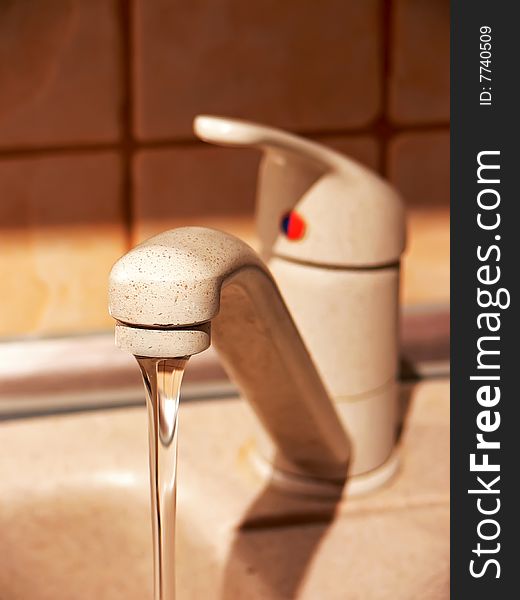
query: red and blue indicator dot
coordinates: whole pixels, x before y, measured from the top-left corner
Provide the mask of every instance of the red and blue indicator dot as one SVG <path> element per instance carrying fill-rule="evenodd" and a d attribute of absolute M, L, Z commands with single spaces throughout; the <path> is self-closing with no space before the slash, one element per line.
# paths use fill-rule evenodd
<path fill-rule="evenodd" d="M 300 240 L 304 237 L 306 230 L 306 224 L 303 218 L 295 211 L 289 211 L 283 215 L 280 224 L 281 231 L 285 234 L 288 239 L 292 241 L 296 241 Z"/>

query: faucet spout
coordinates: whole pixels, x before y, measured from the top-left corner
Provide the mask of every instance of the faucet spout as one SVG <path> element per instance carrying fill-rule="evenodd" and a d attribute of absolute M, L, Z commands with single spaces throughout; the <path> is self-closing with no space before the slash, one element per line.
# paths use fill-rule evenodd
<path fill-rule="evenodd" d="M 349 441 L 329 395 L 268 269 L 249 246 L 233 236 L 212 229 L 187 227 L 165 232 L 146 241 L 121 258 L 113 267 L 110 278 L 110 312 L 117 321 L 116 334 L 119 345 L 136 355 L 163 358 L 189 355 L 202 351 L 209 345 L 210 331 L 225 368 L 249 401 L 276 448 L 274 467 L 281 475 L 342 485 L 346 477 L 349 460 Z"/>

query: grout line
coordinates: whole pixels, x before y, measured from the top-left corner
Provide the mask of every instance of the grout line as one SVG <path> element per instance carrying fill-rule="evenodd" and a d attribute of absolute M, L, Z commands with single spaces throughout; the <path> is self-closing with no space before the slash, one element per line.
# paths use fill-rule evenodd
<path fill-rule="evenodd" d="M 392 25 L 393 27 L 394 5 L 393 0 L 384 0 L 382 5 L 381 24 L 382 64 L 381 80 L 382 88 L 381 90 L 382 96 L 381 100 L 383 109 L 382 120 L 383 127 L 380 137 L 380 172 L 384 177 L 388 177 L 388 161 L 389 143 L 394 134 L 390 121 L 388 112 L 390 93 L 389 89 L 392 65 L 393 37 Z"/>
<path fill-rule="evenodd" d="M 110 151 L 121 151 L 121 144 L 115 140 L 114 142 L 103 142 L 80 144 L 82 143 L 72 144 L 28 147 L 0 148 L 0 159 L 7 159 L 30 158 L 44 156 L 54 156 L 64 154 L 75 154 L 100 153 Z"/>
<path fill-rule="evenodd" d="M 197 146 L 201 148 L 209 148 L 209 145 L 195 138 L 170 138 L 162 140 L 148 140 L 136 141 L 131 134 L 129 125 L 125 125 L 126 134 L 121 142 L 102 142 L 87 144 L 75 144 L 51 146 L 7 148 L 0 148 L 0 159 L 22 158 L 27 157 L 53 156 L 61 154 L 80 154 L 111 151 L 122 152 L 127 152 L 132 155 L 139 150 L 149 150 L 165 148 L 177 148 L 185 146 Z M 357 137 L 369 135 L 377 137 L 384 135 L 389 138 L 402 133 L 428 133 L 438 131 L 449 131 L 450 126 L 449 122 L 425 123 L 406 125 L 388 124 L 385 119 L 380 118 L 366 126 L 351 129 L 317 130 L 307 130 L 295 131 L 294 134 L 314 139 L 322 139 L 338 137 Z M 128 107 L 129 102 L 126 100 L 127 108 L 123 111 L 130 118 Z"/>
<path fill-rule="evenodd" d="M 35 147 L 20 147 L 0 148 L 0 159 L 27 158 L 65 154 L 99 153 L 110 151 L 127 152 L 132 155 L 139 150 L 186 147 L 193 146 L 203 148 L 211 148 L 212 146 L 195 138 L 174 138 L 136 141 L 129 135 L 120 142 L 76 143 Z M 428 133 L 438 131 L 448 131 L 450 126 L 449 122 L 427 123 L 404 125 L 391 124 L 380 118 L 368 125 L 359 128 L 328 130 L 298 130 L 293 133 L 304 137 L 325 139 L 339 137 L 380 136 L 383 132 L 388 138 L 404 133 Z M 125 130 L 130 129 L 125 124 Z M 128 109 L 122 112 L 129 113 Z"/>
<path fill-rule="evenodd" d="M 382 87 L 382 95 L 383 117 L 386 123 L 390 123 L 391 119 L 389 115 L 390 82 L 392 71 L 393 47 L 394 38 L 393 34 L 394 0 L 385 0 L 383 3 L 381 19 L 382 61 L 381 67 Z"/>
<path fill-rule="evenodd" d="M 133 114 L 134 116 L 133 93 L 132 60 L 134 55 L 132 34 L 133 20 L 133 3 L 126 0 L 120 0 L 119 4 L 120 14 L 121 58 L 121 72 L 122 102 L 120 115 L 122 168 L 122 189 L 121 193 L 122 213 L 126 231 L 126 238 L 127 250 L 132 246 L 132 227 L 134 218 L 133 201 L 133 191 L 132 172 L 134 145 L 132 134 Z"/>

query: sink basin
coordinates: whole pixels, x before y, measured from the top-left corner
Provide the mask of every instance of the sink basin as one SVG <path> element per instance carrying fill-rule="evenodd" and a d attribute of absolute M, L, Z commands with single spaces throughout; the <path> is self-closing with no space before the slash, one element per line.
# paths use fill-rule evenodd
<path fill-rule="evenodd" d="M 439 379 L 402 389 L 406 418 L 401 441 L 401 467 L 395 478 L 381 490 L 364 497 L 349 497 L 348 486 L 339 502 L 297 498 L 274 491 L 253 466 L 255 420 L 247 403 L 239 399 L 192 402 L 180 407 L 177 545 L 177 587 L 179 600 L 284 599 L 325 600 L 434 599 L 449 598 L 449 381 Z M 144 407 L 4 422 L 0 426 L 0 532 L 0 600 L 141 600 L 152 597 L 151 533 L 148 480 L 146 415 Z"/>

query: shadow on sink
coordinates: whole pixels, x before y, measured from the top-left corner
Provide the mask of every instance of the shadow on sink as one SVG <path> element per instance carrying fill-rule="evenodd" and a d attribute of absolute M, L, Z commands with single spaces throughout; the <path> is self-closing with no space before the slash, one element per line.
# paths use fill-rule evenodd
<path fill-rule="evenodd" d="M 273 485 L 267 485 L 250 506 L 236 531 L 224 572 L 221 599 L 226 600 L 235 600 L 246 596 L 251 586 L 248 576 L 252 574 L 260 579 L 270 598 L 297 598 L 310 564 L 329 528 L 336 518 L 340 502 L 346 500 L 344 495 L 310 504 L 306 511 L 306 504 L 282 492 Z M 281 534 L 283 542 L 278 544 L 281 553 L 262 552 L 259 543 L 260 536 L 251 534 L 282 528 L 286 529 L 296 527 L 304 528 L 306 532 L 305 537 L 292 537 Z M 414 385 L 401 387 L 400 400 L 400 409 L 401 415 L 398 439 L 399 444 L 406 425 L 409 411 L 412 405 Z"/>
<path fill-rule="evenodd" d="M 321 510 L 307 513 L 301 510 L 294 512 L 294 500 L 269 485 L 252 504 L 236 533 L 225 568 L 221 596 L 222 600 L 234 600 L 245 596 L 250 586 L 247 576 L 252 574 L 260 579 L 270 598 L 298 598 L 298 590 L 305 577 L 308 567 L 319 547 L 321 540 L 335 517 L 337 504 L 340 500 L 324 502 Z M 262 552 L 259 544 L 262 538 L 262 531 L 290 527 L 306 527 L 306 536 L 295 540 L 280 531 L 281 538 L 277 544 L 280 552 L 270 553 Z M 281 514 L 274 517 L 269 516 L 274 505 Z"/>

